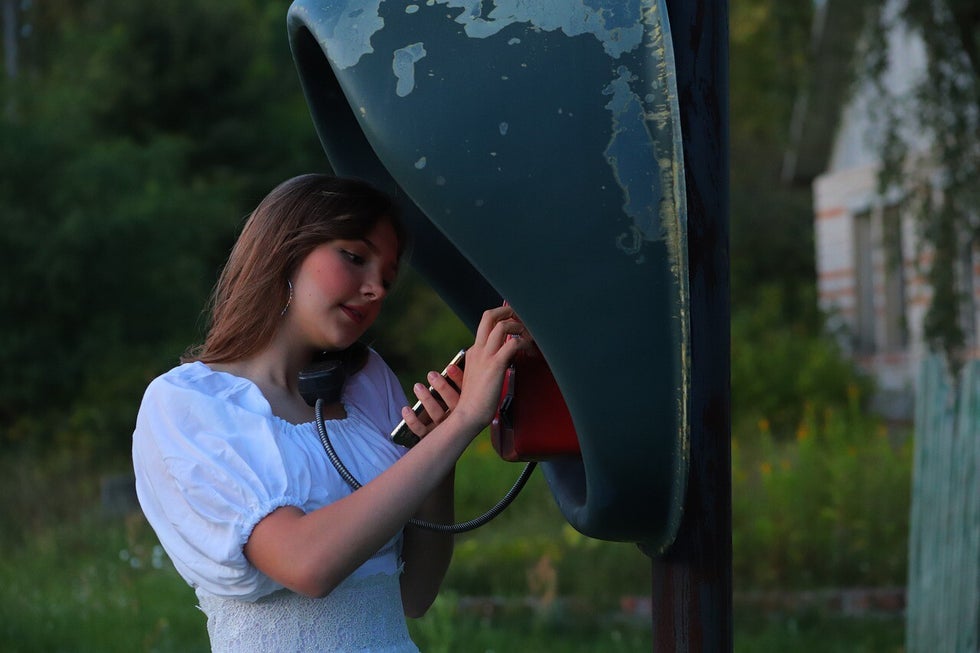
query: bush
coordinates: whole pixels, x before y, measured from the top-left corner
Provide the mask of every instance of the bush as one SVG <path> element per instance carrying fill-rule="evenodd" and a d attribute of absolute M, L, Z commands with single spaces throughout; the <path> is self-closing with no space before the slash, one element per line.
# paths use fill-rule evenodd
<path fill-rule="evenodd" d="M 757 292 L 758 301 L 734 311 L 731 326 L 732 355 L 731 361 L 732 409 L 733 430 L 746 436 L 761 419 L 768 420 L 771 435 L 778 439 L 791 438 L 796 427 L 804 418 L 805 406 L 819 415 L 826 409 L 837 411 L 844 410 L 854 401 L 865 405 L 873 392 L 873 381 L 844 356 L 836 342 L 823 331 L 823 319 L 816 311 L 814 302 L 797 297 L 787 298 L 780 286 L 761 287 Z M 812 310 L 804 311 L 792 319 L 786 317 L 787 305 L 813 305 Z"/>
<path fill-rule="evenodd" d="M 912 453 L 911 438 L 901 437 L 896 444 L 880 420 L 862 413 L 854 402 L 844 409 L 825 409 L 819 413 L 809 404 L 792 441 L 775 440 L 767 421 L 761 419 L 755 433 L 733 439 L 733 546 L 736 583 L 744 589 L 778 588 L 797 589 L 833 586 L 884 586 L 905 584 Z"/>

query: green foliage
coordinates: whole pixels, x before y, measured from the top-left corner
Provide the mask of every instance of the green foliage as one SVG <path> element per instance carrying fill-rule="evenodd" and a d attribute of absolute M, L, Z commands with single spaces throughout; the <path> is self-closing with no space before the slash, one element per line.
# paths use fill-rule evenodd
<path fill-rule="evenodd" d="M 20 455 L 0 459 L 0 648 L 6 651 L 207 651 L 206 629 L 191 589 L 176 574 L 144 519 L 137 512 L 124 519 L 102 515 L 97 508 L 98 475 L 77 467 L 68 455 L 40 464 L 37 458 Z M 768 443 L 751 450 L 738 439 L 735 449 L 735 580 L 737 589 L 865 584 L 901 584 L 904 548 L 903 493 L 907 493 L 907 446 L 894 448 L 867 418 L 828 415 L 808 419 L 813 431 L 794 444 Z M 423 650 L 640 651 L 650 648 L 649 622 L 614 620 L 622 597 L 649 594 L 651 562 L 633 546 L 586 539 L 565 526 L 538 473 L 526 491 L 504 515 L 490 525 L 460 539 L 447 582 L 435 606 L 423 619 L 410 621 L 409 628 Z M 864 621 L 816 614 L 769 617 L 736 613 L 736 651 L 896 650 L 892 643 L 901 641 L 901 622 Z M 501 463 L 482 440 L 459 467 L 460 516 L 470 516 L 490 505 L 516 476 L 516 466 Z"/>
<path fill-rule="evenodd" d="M 97 375 L 112 374 L 106 363 L 120 364 L 123 355 L 140 352 L 150 343 L 163 344 L 174 339 L 176 324 L 194 325 L 198 310 L 187 298 L 203 299 L 212 276 L 208 253 L 221 237 L 219 219 L 231 190 L 213 185 L 206 188 L 183 185 L 177 176 L 182 168 L 180 145 L 160 140 L 144 147 L 125 141 L 101 142 L 84 150 L 73 150 L 70 143 L 50 143 L 39 128 L 6 128 L 18 136 L 0 140 L 0 167 L 7 182 L 0 190 L 4 227 L 0 233 L 0 251 L 10 272 L 0 290 L 5 310 L 1 319 L 3 372 L 0 378 L 0 423 L 56 403 L 64 410 Z M 18 164 L 18 148 L 29 148 L 34 151 L 33 170 Z"/>
<path fill-rule="evenodd" d="M 779 284 L 788 298 L 813 285 L 815 269 L 811 202 L 808 190 L 786 187 L 779 179 L 782 157 L 787 147 L 790 119 L 801 79 L 806 75 L 808 37 L 813 11 L 813 3 L 783 2 L 776 0 L 735 0 L 730 7 L 730 71 L 731 245 L 731 281 L 733 305 L 739 308 L 759 303 L 754 290 L 763 285 Z"/>
<path fill-rule="evenodd" d="M 801 76 L 806 74 L 809 35 L 812 23 L 813 4 L 804 2 L 780 2 L 776 0 L 733 0 L 730 5 L 730 59 L 732 134 L 738 146 L 786 144 L 789 124 Z M 736 168 L 733 173 L 745 172 Z"/>
<path fill-rule="evenodd" d="M 741 431 L 733 440 L 733 544 L 736 582 L 744 589 L 803 588 L 854 586 L 902 586 L 906 571 L 912 452 L 910 437 L 894 442 L 881 421 L 863 414 L 855 402 L 846 409 L 807 410 L 792 441 L 776 441 L 764 420 L 755 432 Z"/>
<path fill-rule="evenodd" d="M 570 595 L 589 598 L 596 606 L 613 607 L 623 595 L 649 593 L 650 560 L 631 544 L 598 541 L 581 535 L 567 524 L 557 507 L 541 472 L 537 469 L 512 506 L 487 526 L 458 538 L 453 562 L 445 586 L 461 595 L 530 596 L 541 598 Z M 509 489 L 520 473 L 522 465 L 502 462 L 490 445 L 488 434 L 483 434 L 465 454 L 457 467 L 457 520 L 471 519 L 486 511 Z M 591 569 L 590 573 L 582 573 L 583 568 Z"/>
<path fill-rule="evenodd" d="M 6 265 L 0 292 L 0 594 L 0 642 L 5 650 L 206 650 L 205 631 L 191 591 L 167 564 L 145 522 L 110 522 L 95 513 L 99 471 L 124 468 L 139 395 L 147 382 L 199 337 L 200 309 L 243 216 L 269 188 L 291 174 L 325 167 L 286 47 L 283 19 L 288 1 L 226 0 L 204 4 L 66 0 L 32 4 L 37 46 L 26 48 L 22 78 L 0 83 L 12 109 L 0 119 L 0 256 Z M 805 195 L 771 192 L 809 30 L 810 3 L 740 0 L 732 4 L 732 101 L 733 383 L 736 439 L 734 473 L 736 582 L 744 586 L 809 585 L 826 582 L 901 582 L 905 449 L 886 449 L 874 423 L 859 417 L 854 403 L 867 395 L 868 385 L 818 333 L 821 325 L 813 297 L 810 213 Z M 575 614 L 572 620 L 472 615 L 458 611 L 453 596 L 474 594 L 529 595 L 544 604 L 558 596 L 585 596 L 605 611 L 624 595 L 649 592 L 649 561 L 634 546 L 586 539 L 566 525 L 539 473 L 512 508 L 490 526 L 460 538 L 445 594 L 429 616 L 411 627 L 426 651 L 453 645 L 456 650 L 650 650 L 644 636 Z M 451 312 L 409 270 L 369 339 L 400 374 L 406 387 L 443 363 L 471 337 Z M 496 459 L 484 438 L 463 457 L 457 477 L 459 518 L 477 516 L 505 492 L 519 470 Z M 773 648 L 808 650 L 791 636 Z M 811 439 L 792 440 L 799 423 L 806 425 Z M 875 509 L 891 523 L 878 525 Z"/>
<path fill-rule="evenodd" d="M 325 167 L 284 37 L 285 1 L 228 0 L 204 5 L 168 2 L 139 5 L 118 0 L 35 4 L 28 9 L 36 39 L 44 39 L 44 49 L 25 47 L 23 74 L 2 84 L 11 101 L 0 121 L 0 247 L 6 274 L 0 288 L 0 446 L 72 447 L 78 454 L 97 457 L 125 454 L 141 390 L 153 376 L 174 364 L 185 347 L 200 339 L 200 310 L 243 217 L 265 192 L 288 175 Z"/>
<path fill-rule="evenodd" d="M 770 424 L 769 429 L 777 438 L 789 437 L 803 419 L 805 405 L 818 415 L 828 409 L 838 411 L 848 408 L 852 402 L 862 403 L 870 397 L 873 387 L 869 378 L 858 370 L 843 354 L 832 338 L 821 330 L 822 321 L 813 309 L 805 313 L 800 307 L 815 305 L 811 295 L 787 297 L 780 286 L 769 285 L 756 289 L 758 303 L 745 307 L 736 307 L 732 317 L 732 355 L 731 366 L 733 430 L 742 434 L 762 420 Z M 797 314 L 792 321 L 787 315 Z"/>
<path fill-rule="evenodd" d="M 965 306 L 972 306 L 972 284 L 963 280 L 973 276 L 972 263 L 964 271 L 963 260 L 975 248 L 980 232 L 976 208 L 980 202 L 980 188 L 976 183 L 980 170 L 980 13 L 974 0 L 907 0 L 897 3 L 870 3 L 877 6 L 867 34 L 867 47 L 858 62 L 862 81 L 871 85 L 876 97 L 871 118 L 883 129 L 877 146 L 882 162 L 878 185 L 882 195 L 900 196 L 908 213 L 916 219 L 920 244 L 920 260 L 933 293 L 923 327 L 932 350 L 943 353 L 953 369 L 957 371 L 966 353 L 961 321 Z M 892 49 L 905 47 L 909 32 L 922 40 L 926 70 L 901 89 L 889 84 L 893 71 L 889 70 Z"/>
<path fill-rule="evenodd" d="M 904 653 L 904 620 L 900 616 L 865 618 L 858 618 L 809 612 L 775 617 L 742 610 L 735 613 L 735 653 L 757 653 L 765 651 L 791 651 L 795 653 Z"/>
<path fill-rule="evenodd" d="M 498 651 L 511 650 L 564 653 L 600 651 L 614 653 L 649 651 L 651 644 L 649 628 L 643 623 L 607 623 L 596 618 L 595 614 L 563 613 L 547 618 L 531 610 L 514 610 L 468 611 L 461 607 L 456 595 L 448 593 L 439 596 L 429 613 L 422 619 L 409 622 L 409 629 L 420 650 L 435 653 L 462 651 Z"/>

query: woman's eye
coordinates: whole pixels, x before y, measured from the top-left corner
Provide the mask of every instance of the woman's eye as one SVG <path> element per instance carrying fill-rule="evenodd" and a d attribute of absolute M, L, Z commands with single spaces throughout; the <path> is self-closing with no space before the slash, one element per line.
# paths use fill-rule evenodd
<path fill-rule="evenodd" d="M 340 249 L 343 256 L 356 265 L 362 265 L 365 261 L 364 257 L 345 249 Z"/>

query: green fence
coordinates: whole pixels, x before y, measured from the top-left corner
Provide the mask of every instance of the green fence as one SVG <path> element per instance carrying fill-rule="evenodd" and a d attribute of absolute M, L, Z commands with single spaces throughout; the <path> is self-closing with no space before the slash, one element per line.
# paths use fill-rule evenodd
<path fill-rule="evenodd" d="M 918 385 L 915 429 L 916 437 L 911 508 L 906 649 L 910 653 L 943 652 L 977 652 L 980 648 L 980 361 L 973 361 L 964 366 L 958 386 L 951 383 L 940 358 L 930 357 L 922 363 Z"/>

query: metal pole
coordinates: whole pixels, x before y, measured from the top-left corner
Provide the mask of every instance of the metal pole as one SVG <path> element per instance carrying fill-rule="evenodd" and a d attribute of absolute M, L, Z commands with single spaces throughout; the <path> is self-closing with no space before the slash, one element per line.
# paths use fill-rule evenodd
<path fill-rule="evenodd" d="M 684 147 L 685 177 L 687 191 L 692 371 L 690 469 L 683 517 L 678 536 L 666 553 L 652 559 L 652 614 L 654 651 L 725 652 L 733 649 L 731 515 L 729 242 L 728 225 L 728 8 L 726 0 L 667 0 L 674 50 Z"/>

